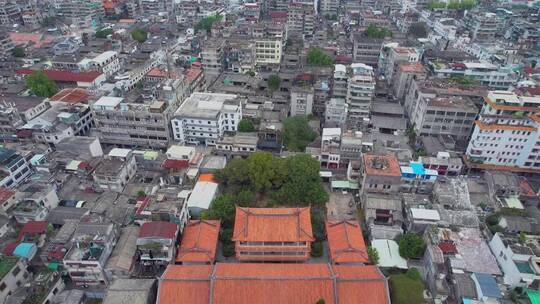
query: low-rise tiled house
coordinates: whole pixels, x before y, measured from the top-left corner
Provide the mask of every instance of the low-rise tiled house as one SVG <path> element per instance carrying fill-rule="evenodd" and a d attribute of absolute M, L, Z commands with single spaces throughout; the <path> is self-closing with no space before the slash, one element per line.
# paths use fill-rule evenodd
<path fill-rule="evenodd" d="M 74 233 L 71 241 L 72 245 L 64 257 L 63 262 L 64 267 L 73 282 L 84 284 L 108 284 L 109 281 L 105 274 L 104 267 L 117 241 L 118 232 L 113 223 L 81 223 Z"/>
<path fill-rule="evenodd" d="M 311 242 L 315 241 L 312 230 L 310 211 L 310 207 L 298 208 L 248 208 L 236 207 L 235 225 L 232 239 L 235 243 L 236 258 L 241 261 L 304 261 L 308 260 L 311 249 Z"/>
<path fill-rule="evenodd" d="M 402 208 L 402 204 L 401 200 L 392 196 L 384 195 L 370 194 L 365 197 L 364 207 L 366 222 L 369 229 L 371 239 L 394 239 L 403 232 L 402 226 L 404 222 Z"/>
<path fill-rule="evenodd" d="M 214 220 L 193 220 L 188 222 L 187 226 L 184 229 L 180 246 L 176 258 L 176 263 L 185 265 L 190 264 L 213 264 L 216 257 L 220 228 L 220 221 Z"/>
<path fill-rule="evenodd" d="M 137 241 L 137 248 L 141 262 L 145 265 L 155 264 L 158 265 L 168 264 L 175 259 L 175 246 L 179 228 L 177 224 L 161 221 L 145 222 L 141 227 Z"/>

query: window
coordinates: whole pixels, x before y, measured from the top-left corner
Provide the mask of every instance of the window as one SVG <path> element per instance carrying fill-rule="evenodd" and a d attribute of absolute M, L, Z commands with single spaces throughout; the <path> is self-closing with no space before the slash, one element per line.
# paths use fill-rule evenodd
<path fill-rule="evenodd" d="M 13 270 L 12 272 L 13 276 L 17 276 L 18 273 L 20 273 L 20 269 L 19 266 L 16 266 Z"/>

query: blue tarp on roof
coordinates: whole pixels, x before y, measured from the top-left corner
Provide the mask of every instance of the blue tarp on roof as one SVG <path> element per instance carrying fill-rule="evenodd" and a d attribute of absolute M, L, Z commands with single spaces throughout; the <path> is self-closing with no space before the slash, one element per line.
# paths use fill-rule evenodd
<path fill-rule="evenodd" d="M 422 163 L 416 162 L 410 162 L 410 166 L 413 170 L 413 172 L 417 175 L 424 175 L 425 173 L 425 169 Z"/>
<path fill-rule="evenodd" d="M 31 243 L 20 243 L 15 249 L 13 252 L 13 255 L 16 256 L 24 258 L 31 258 L 35 253 L 37 249 L 35 244 Z"/>
<path fill-rule="evenodd" d="M 473 274 L 476 278 L 477 283 L 478 282 L 479 286 L 484 297 L 494 298 L 497 299 L 502 297 L 501 292 L 498 286 L 498 285 L 492 275 L 483 273 L 475 273 Z"/>

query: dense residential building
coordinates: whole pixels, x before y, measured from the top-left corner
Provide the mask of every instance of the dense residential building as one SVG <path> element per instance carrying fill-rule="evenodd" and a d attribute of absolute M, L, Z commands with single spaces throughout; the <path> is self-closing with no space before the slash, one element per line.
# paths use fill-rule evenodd
<path fill-rule="evenodd" d="M 355 34 L 353 44 L 353 57 L 354 61 L 367 64 L 374 67 L 378 64 L 379 60 L 379 56 L 384 40 L 376 38 L 370 38 L 363 34 Z"/>
<path fill-rule="evenodd" d="M 304 39 L 309 38 L 313 36 L 314 30 L 315 12 L 314 3 L 295 2 L 291 2 L 288 7 L 287 12 L 288 16 L 287 21 L 287 32 L 292 36 L 298 36 Z"/>
<path fill-rule="evenodd" d="M 325 122 L 328 126 L 328 124 L 334 124 L 339 127 L 343 126 L 346 121 L 348 113 L 348 105 L 344 98 L 331 98 L 326 106 L 325 115 Z"/>
<path fill-rule="evenodd" d="M 225 57 L 225 48 L 226 44 L 225 40 L 221 39 L 211 39 L 213 40 L 206 41 L 203 49 L 201 54 L 202 58 L 202 64 L 205 75 L 212 76 L 217 76 L 223 71 L 225 63 L 224 61 Z"/>
<path fill-rule="evenodd" d="M 400 188 L 402 175 L 398 161 L 395 156 L 389 155 L 383 155 L 363 154 L 363 176 L 361 186 L 361 190 L 363 194 L 372 193 L 379 193 L 388 194 L 397 193 Z"/>
<path fill-rule="evenodd" d="M 72 281 L 82 284 L 94 285 L 101 284 L 109 285 L 109 280 L 105 273 L 105 265 L 111 254 L 118 238 L 118 233 L 117 229 L 113 223 L 80 223 L 73 234 L 71 246 L 63 259 L 63 265 L 66 271 L 69 275 Z"/>
<path fill-rule="evenodd" d="M 379 59 L 378 69 L 381 70 L 388 83 L 391 84 L 395 74 L 399 67 L 401 63 L 408 63 L 419 62 L 421 55 L 421 51 L 415 48 L 407 47 L 391 47 L 387 46 L 382 49 L 388 49 L 388 51 L 382 53 L 387 55 L 387 57 L 383 59 Z M 380 64 L 382 60 L 383 64 Z"/>
<path fill-rule="evenodd" d="M 25 155 L 15 150 L 10 149 L 0 148 L 0 186 L 4 187 L 13 188 L 17 187 L 19 185 L 33 173 L 33 171 L 29 162 L 29 155 Z"/>
<path fill-rule="evenodd" d="M 302 115 L 306 116 L 312 114 L 313 108 L 314 90 L 311 88 L 295 86 L 295 87 L 291 88 L 291 107 L 290 112 L 291 116 Z"/>
<path fill-rule="evenodd" d="M 539 110 L 540 96 L 520 96 L 515 93 L 506 91 L 490 91 L 484 100 L 484 104 L 475 125 L 466 153 L 468 160 L 475 166 L 493 165 L 514 170 L 530 170 L 535 171 L 540 168 L 540 147 L 538 149 L 540 120 L 537 114 Z"/>
<path fill-rule="evenodd" d="M 109 191 L 118 192 L 122 192 L 125 186 L 131 178 L 135 175 L 137 168 L 137 163 L 132 151 L 128 149 L 114 148 L 109 153 L 106 158 L 103 159 L 96 168 L 93 173 L 93 178 L 98 188 Z"/>
<path fill-rule="evenodd" d="M 436 61 L 434 62 L 429 62 L 428 64 L 433 75 L 438 78 L 468 77 L 482 85 L 495 89 L 508 89 L 513 83 L 517 82 L 517 76 L 515 73 L 515 66 L 509 65 L 499 65 L 484 61 L 478 62 L 459 62 L 449 63 L 442 61 Z"/>
<path fill-rule="evenodd" d="M 16 291 L 30 276 L 30 274 L 27 269 L 28 263 L 27 259 L 13 256 L 5 256 L 3 254 L 0 258 L 0 266 L 2 270 L 0 273 L 0 292 L 0 298 L 5 299 L 10 295 Z"/>
<path fill-rule="evenodd" d="M 127 102 L 123 97 L 114 97 L 104 96 L 95 102 L 92 107 L 98 135 L 102 144 L 113 144 L 122 145 L 128 147 L 144 147 L 151 148 L 166 149 L 171 141 L 170 121 L 177 107 L 177 101 L 152 101 L 148 103 L 143 103 Z"/>
<path fill-rule="evenodd" d="M 64 1 L 58 2 L 58 15 L 59 15 L 65 18 L 73 25 L 80 28 L 87 28 L 100 23 L 104 15 L 104 11 L 103 6 L 101 0 L 93 0 L 89 1 L 77 0 L 68 0 Z"/>
<path fill-rule="evenodd" d="M 393 75 L 391 81 L 392 89 L 392 93 L 395 98 L 401 101 L 406 95 L 411 86 L 413 81 L 421 81 L 426 79 L 427 75 L 427 71 L 421 63 L 417 62 L 406 62 L 398 65 L 397 70 Z"/>
<path fill-rule="evenodd" d="M 348 82 L 347 96 L 348 112 L 348 126 L 357 127 L 365 123 L 369 117 L 369 113 L 375 90 L 375 79 L 373 69 L 372 67 L 362 63 L 356 63 L 351 65 L 352 74 Z"/>
<path fill-rule="evenodd" d="M 145 222 L 141 227 L 137 241 L 137 249 L 139 253 L 140 262 L 144 265 L 165 265 L 171 263 L 175 258 L 175 247 L 179 229 L 178 225 L 169 222 L 159 221 Z"/>
<path fill-rule="evenodd" d="M 202 93 L 193 93 L 190 97 L 185 100 L 175 113 L 171 121 L 174 136 L 174 140 L 178 141 L 181 143 L 211 145 L 215 145 L 218 139 L 222 137 L 225 132 L 236 132 L 239 123 L 242 118 L 242 99 L 236 95 L 228 94 Z"/>
<path fill-rule="evenodd" d="M 311 244 L 314 240 L 311 224 L 310 208 L 249 208 L 237 207 L 236 212 L 235 223 L 232 240 L 235 244 L 236 258 L 240 261 L 279 261 L 283 262 L 288 261 L 305 261 L 309 259 L 311 248 Z"/>
<path fill-rule="evenodd" d="M 422 81 L 413 81 L 412 86 L 409 90 L 405 103 L 405 107 L 411 123 L 414 127 L 415 131 L 420 135 L 450 135 L 458 139 L 467 139 L 473 127 L 473 122 L 479 111 L 475 101 L 475 96 L 467 91 L 453 90 L 449 89 L 444 82 Z"/>
<path fill-rule="evenodd" d="M 500 24 L 501 21 L 497 15 L 493 13 L 484 13 L 482 14 L 476 14 L 471 17 L 471 32 L 473 41 L 486 42 L 494 40 L 498 32 L 499 34 Z"/>

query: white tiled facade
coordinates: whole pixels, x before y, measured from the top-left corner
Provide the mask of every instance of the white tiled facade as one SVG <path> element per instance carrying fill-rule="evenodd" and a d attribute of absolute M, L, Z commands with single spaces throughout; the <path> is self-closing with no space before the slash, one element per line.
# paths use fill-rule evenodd
<path fill-rule="evenodd" d="M 530 169 L 540 169 L 540 119 L 537 114 L 540 109 L 540 97 L 533 97 L 519 96 L 512 92 L 502 91 L 490 91 L 486 99 L 471 137 L 466 154 L 471 161 L 484 164 L 516 167 Z"/>

